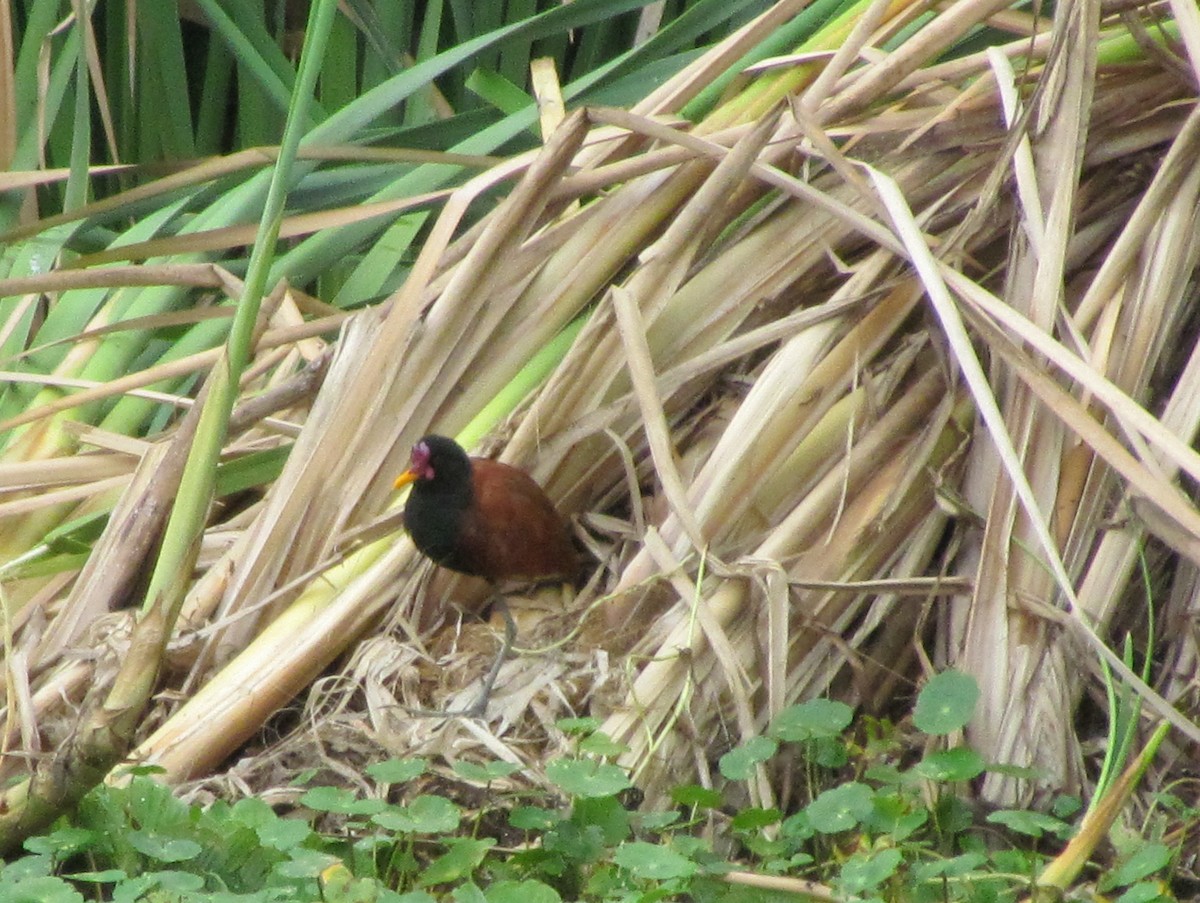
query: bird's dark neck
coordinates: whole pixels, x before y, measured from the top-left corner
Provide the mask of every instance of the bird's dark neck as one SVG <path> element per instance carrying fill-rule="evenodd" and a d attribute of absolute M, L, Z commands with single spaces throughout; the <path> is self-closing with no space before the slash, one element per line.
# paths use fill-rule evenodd
<path fill-rule="evenodd" d="M 427 556 L 440 565 L 469 574 L 474 572 L 469 563 L 462 559 L 457 541 L 461 533 L 464 518 L 472 502 L 473 490 L 469 471 L 464 479 L 451 480 L 437 478 L 415 484 L 405 507 L 405 524 L 416 546 Z"/>

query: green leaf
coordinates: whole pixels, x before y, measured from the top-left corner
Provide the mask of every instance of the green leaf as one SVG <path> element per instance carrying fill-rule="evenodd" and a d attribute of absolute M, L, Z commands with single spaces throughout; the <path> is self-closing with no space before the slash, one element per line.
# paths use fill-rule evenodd
<path fill-rule="evenodd" d="M 95 884 L 108 884 L 127 880 L 128 874 L 122 869 L 113 868 L 103 870 L 71 873 L 69 877 L 73 882 L 83 882 Z M 157 876 L 165 874 L 188 874 L 176 872 L 169 873 L 165 872 L 154 872 L 153 875 Z M 204 879 L 198 879 L 202 885 Z"/>
<path fill-rule="evenodd" d="M 932 735 L 943 735 L 962 728 L 971 720 L 979 695 L 979 688 L 974 678 L 961 672 L 950 670 L 934 676 L 919 693 L 913 716 L 914 723 L 919 730 Z"/>
<path fill-rule="evenodd" d="M 327 868 L 340 862 L 339 858 L 330 854 L 304 848 L 298 848 L 290 851 L 290 859 L 275 866 L 275 871 L 280 875 L 287 878 L 316 878 Z"/>
<path fill-rule="evenodd" d="M 306 791 L 300 798 L 300 804 L 318 811 L 350 815 L 369 815 L 377 813 L 386 808 L 386 802 L 380 799 L 362 799 L 346 789 L 323 786 Z"/>
<path fill-rule="evenodd" d="M 1159 842 L 1151 842 L 1145 844 L 1130 856 L 1118 865 L 1116 869 L 1106 876 L 1102 886 L 1106 889 L 1116 887 L 1131 885 L 1168 866 L 1173 856 L 1171 848 Z"/>
<path fill-rule="evenodd" d="M 853 709 L 844 703 L 826 699 L 814 699 L 783 709 L 772 721 L 768 730 L 769 735 L 786 742 L 801 742 L 823 737 L 837 737 L 851 724 Z"/>
<path fill-rule="evenodd" d="M 430 795 L 422 795 L 415 797 L 407 806 L 393 806 L 372 816 L 373 822 L 386 829 L 403 833 L 413 833 L 424 834 L 453 832 L 459 826 L 461 819 L 461 811 L 454 803 L 442 797 Z"/>
<path fill-rule="evenodd" d="M 24 843 L 24 848 L 30 852 L 64 858 L 68 857 L 93 845 L 98 837 L 97 832 L 84 828 L 67 826 L 58 829 L 47 835 L 29 838 Z"/>
<path fill-rule="evenodd" d="M 980 755 L 967 747 L 955 747 L 957 748 L 931 753 L 913 767 L 914 772 L 929 780 L 939 782 L 965 781 L 973 779 L 984 771 L 985 763 Z"/>
<path fill-rule="evenodd" d="M 393 898 L 388 898 L 388 903 L 438 903 L 437 899 L 424 890 L 414 890 L 402 894 L 398 894 Z"/>
<path fill-rule="evenodd" d="M 252 830 L 259 844 L 272 850 L 285 851 L 303 845 L 314 833 L 307 821 L 293 818 L 280 818 L 269 805 L 257 798 L 250 797 L 239 800 L 228 810 L 227 818 L 231 826 L 240 826 Z M 217 813 L 214 806 L 207 814 L 214 817 Z M 225 835 L 227 844 L 229 835 Z M 221 829 L 224 835 L 224 825 Z"/>
<path fill-rule="evenodd" d="M 193 840 L 182 838 L 175 838 L 161 835 L 156 832 L 143 830 L 133 830 L 126 833 L 125 838 L 134 849 L 151 859 L 166 863 L 181 862 L 196 858 L 202 851 L 201 846 Z"/>
<path fill-rule="evenodd" d="M 576 800 L 571 820 L 581 826 L 593 826 L 599 829 L 606 845 L 615 845 L 626 839 L 630 833 L 630 814 L 614 796 L 603 796 L 594 798 L 581 798 Z"/>
<path fill-rule="evenodd" d="M 952 858 L 921 862 L 914 867 L 913 873 L 914 879 L 918 882 L 924 882 L 943 877 L 951 878 L 964 876 L 977 869 L 987 861 L 986 856 L 977 852 L 969 852 Z"/>
<path fill-rule="evenodd" d="M 319 877 L 322 903 L 377 903 L 379 896 L 378 884 L 372 879 L 356 878 L 350 870 L 343 865 L 339 864 L 323 871 Z"/>
<path fill-rule="evenodd" d="M 1171 903 L 1178 898 L 1165 892 L 1166 888 L 1158 882 L 1140 882 L 1131 886 L 1116 899 L 1115 903 Z"/>
<path fill-rule="evenodd" d="M 513 809 L 509 816 L 509 823 L 514 827 L 522 830 L 539 831 L 546 831 L 563 821 L 563 816 L 557 812 L 534 806 L 522 806 Z"/>
<path fill-rule="evenodd" d="M 895 873 L 903 858 L 901 852 L 894 848 L 888 848 L 874 854 L 858 853 L 850 857 L 842 867 L 840 875 L 840 885 L 851 894 L 857 895 L 875 889 Z"/>
<path fill-rule="evenodd" d="M 0 886 L 3 890 L 5 903 L 83 903 L 84 897 L 65 881 L 58 877 L 45 876 L 23 879 L 19 885 L 9 884 L 0 879 Z"/>
<path fill-rule="evenodd" d="M 570 759 L 562 758 L 550 762 L 546 768 L 546 774 L 550 781 L 570 796 L 581 797 L 595 797 L 613 795 L 630 787 L 631 783 L 625 771 L 618 766 L 589 759 Z"/>
<path fill-rule="evenodd" d="M 975 822 L 975 814 L 965 801 L 953 794 L 941 794 L 934 805 L 935 820 L 941 832 L 949 834 L 957 834 L 967 831 Z"/>
<path fill-rule="evenodd" d="M 564 821 L 545 834 L 542 841 L 545 850 L 560 854 L 568 860 L 578 863 L 590 863 L 596 861 L 606 850 L 602 832 L 599 827 L 592 825 L 582 827 L 570 821 Z"/>
<path fill-rule="evenodd" d="M 126 800 L 130 821 L 151 832 L 173 832 L 190 822 L 190 811 L 188 806 L 172 794 L 169 788 L 148 777 L 139 777 L 132 780 L 122 793 L 115 795 L 116 800 Z"/>
<path fill-rule="evenodd" d="M 870 765 L 862 774 L 863 778 L 879 784 L 901 786 L 912 782 L 912 778 L 906 773 L 902 773 L 895 765 L 888 763 Z"/>
<path fill-rule="evenodd" d="M 489 850 L 495 845 L 495 841 L 489 838 L 479 839 L 464 838 L 446 842 L 451 846 L 448 852 L 436 859 L 427 866 L 418 881 L 419 886 L 426 887 L 456 881 L 470 874 L 483 860 Z"/>
<path fill-rule="evenodd" d="M 814 861 L 813 857 L 807 854 L 796 854 L 790 857 L 783 858 L 779 857 L 764 859 L 760 868 L 765 874 L 779 875 L 791 872 L 799 872 Z"/>
<path fill-rule="evenodd" d="M 513 114 L 534 102 L 532 98 L 509 80 L 494 71 L 478 67 L 466 79 L 465 86 L 470 90 L 505 114 Z"/>
<path fill-rule="evenodd" d="M 805 808 L 813 828 L 822 833 L 836 833 L 852 829 L 872 814 L 874 807 L 874 792 L 869 786 L 856 782 L 851 782 L 823 792 Z"/>
<path fill-rule="evenodd" d="M 743 744 L 724 754 L 719 761 L 719 768 L 722 775 L 731 780 L 747 780 L 752 777 L 758 765 L 772 758 L 778 750 L 778 744 L 775 740 L 762 736 L 750 738 Z"/>
<path fill-rule="evenodd" d="M 630 749 L 627 745 L 615 742 L 606 734 L 599 730 L 582 739 L 579 745 L 580 752 L 603 757 L 617 756 Z"/>
<path fill-rule="evenodd" d="M 679 823 L 682 815 L 676 810 L 671 811 L 642 811 L 631 814 L 631 821 L 638 832 L 660 832 L 670 826 Z"/>
<path fill-rule="evenodd" d="M 553 887 L 536 880 L 511 881 L 497 881 L 487 888 L 485 895 L 488 903 L 561 903 L 561 896 Z"/>
<path fill-rule="evenodd" d="M 1018 833 L 1037 838 L 1048 832 L 1062 838 L 1069 836 L 1072 831 L 1071 826 L 1058 819 L 1043 813 L 1021 810 L 999 810 L 988 815 L 986 820 L 991 823 L 1001 824 Z"/>
<path fill-rule="evenodd" d="M 924 807 L 914 809 L 911 800 L 905 795 L 881 790 L 875 795 L 873 812 L 866 822 L 875 832 L 890 835 L 895 842 L 904 840 L 928 821 L 929 813 Z"/>
<path fill-rule="evenodd" d="M 657 880 L 667 880 L 689 877 L 695 874 L 699 867 L 695 863 L 666 846 L 642 842 L 632 842 L 620 845 L 614 853 L 613 859 L 619 866 L 629 871 L 636 877 Z"/>
<path fill-rule="evenodd" d="M 557 728 L 567 735 L 578 734 L 588 734 L 597 730 L 601 724 L 598 719 L 590 717 L 560 718 L 555 724 Z"/>
<path fill-rule="evenodd" d="M 381 783 L 395 784 L 408 782 L 425 773 L 428 768 L 428 760 L 418 757 L 399 759 L 390 759 L 369 765 L 364 769 L 368 776 Z"/>
<path fill-rule="evenodd" d="M 187 872 L 172 870 L 149 872 L 142 876 L 153 882 L 156 888 L 171 894 L 180 895 L 199 892 L 203 889 L 205 882 L 203 876 Z"/>
<path fill-rule="evenodd" d="M 459 760 L 454 763 L 452 767 L 455 773 L 466 780 L 486 784 L 502 779 L 522 770 L 522 765 L 501 760 L 494 760 L 482 765 L 474 762 Z"/>
<path fill-rule="evenodd" d="M 56 866 L 52 858 L 48 856 L 35 855 L 22 857 L 11 861 L 0 868 L 0 887 L 7 887 L 14 884 L 19 884 L 40 877 L 47 877 L 52 869 Z"/>
<path fill-rule="evenodd" d="M 279 475 L 293 447 L 289 444 L 263 451 L 247 453 L 218 464 L 215 486 L 215 493 L 219 496 L 231 495 L 254 487 L 267 485 Z"/>
<path fill-rule="evenodd" d="M 779 823 L 783 814 L 776 808 L 765 809 L 756 807 L 748 807 L 738 812 L 732 820 L 731 824 L 734 829 L 740 831 L 755 831 Z"/>
<path fill-rule="evenodd" d="M 846 765 L 849 760 L 849 753 L 844 742 L 838 737 L 818 737 L 811 741 L 809 747 L 812 760 L 823 768 L 837 769 Z"/>
<path fill-rule="evenodd" d="M 802 810 L 784 820 L 781 826 L 780 837 L 787 840 L 795 847 L 812 838 L 817 833 L 806 810 Z"/>
<path fill-rule="evenodd" d="M 469 881 L 454 888 L 451 894 L 456 903 L 486 903 L 486 898 L 482 890 L 473 882 Z"/>
<path fill-rule="evenodd" d="M 227 816 L 239 825 L 256 829 L 280 819 L 271 807 L 261 799 L 254 797 L 246 797 L 237 801 L 228 809 Z M 209 810 L 209 815 L 218 815 L 215 807 Z"/>
<path fill-rule="evenodd" d="M 277 818 L 272 822 L 256 829 L 257 836 L 263 845 L 270 848 L 282 851 L 290 850 L 303 844 L 313 833 L 312 829 L 308 823 L 300 819 L 284 818 Z"/>
<path fill-rule="evenodd" d="M 713 851 L 709 840 L 686 834 L 674 834 L 670 839 L 670 845 L 672 849 L 694 862 L 704 874 L 725 874 L 736 869 L 735 865 Z"/>
<path fill-rule="evenodd" d="M 1051 805 L 1050 810 L 1051 814 L 1057 817 L 1065 820 L 1077 814 L 1082 808 L 1082 802 L 1079 797 L 1073 795 L 1061 794 L 1056 796 Z"/>
<path fill-rule="evenodd" d="M 701 809 L 718 809 L 724 804 L 724 797 L 717 791 L 694 784 L 677 786 L 670 791 L 671 799 L 679 805 L 694 807 Z"/>

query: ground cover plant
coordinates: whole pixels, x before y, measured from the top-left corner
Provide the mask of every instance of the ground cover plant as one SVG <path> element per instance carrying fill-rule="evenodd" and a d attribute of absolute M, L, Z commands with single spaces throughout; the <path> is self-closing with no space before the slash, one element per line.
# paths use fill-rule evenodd
<path fill-rule="evenodd" d="M 463 760 L 444 770 L 421 758 L 385 760 L 365 767 L 361 789 L 314 784 L 316 775 L 301 776 L 292 789 L 288 818 L 255 797 L 190 808 L 148 773 L 138 773 L 118 787 L 101 787 L 87 796 L 74 819 L 24 845 L 29 852 L 0 873 L 0 892 L 38 901 L 79 900 L 90 890 L 114 900 L 235 901 L 306 899 L 338 901 L 529 900 L 641 900 L 683 896 L 703 900 L 1010 900 L 1044 897 L 1050 887 L 1065 887 L 1062 863 L 1044 851 L 1042 840 L 1066 841 L 1082 804 L 1077 797 L 1059 796 L 1047 814 L 1015 809 L 976 813 L 955 788 L 989 770 L 981 756 L 959 743 L 943 741 L 967 723 L 979 690 L 968 677 L 949 671 L 931 681 L 919 697 L 909 727 L 932 742 L 928 754 L 915 759 L 896 726 L 877 722 L 870 731 L 848 731 L 852 711 L 845 704 L 819 699 L 784 709 L 764 733 L 721 757 L 722 789 L 680 784 L 661 810 L 635 806 L 629 775 L 611 762 L 624 751 L 589 718 L 558 725 L 572 740 L 570 752 L 547 762 L 541 780 L 521 779 L 521 766 L 499 759 L 483 765 Z M 1088 886 L 1126 901 L 1169 899 L 1166 880 L 1177 852 L 1160 841 L 1129 842 L 1109 871 L 1088 875 Z M 791 773 L 800 785 L 793 813 L 737 804 L 761 768 Z M 477 790 L 468 804 L 437 793 L 439 771 Z"/>
<path fill-rule="evenodd" d="M 0 596 L 6 621 L 0 842 L 10 852 L 134 763 L 192 800 L 273 794 L 320 765 L 354 788 L 374 760 L 512 764 L 557 794 L 549 763 L 578 750 L 570 719 L 588 717 L 648 812 L 667 811 L 677 786 L 742 782 L 736 812 L 792 812 L 788 771 L 769 767 L 770 727 L 800 703 L 826 698 L 880 723 L 900 723 L 916 690 L 946 668 L 970 675 L 980 694 L 962 739 L 989 767 L 956 780 L 956 792 L 991 810 L 1047 813 L 1065 796 L 1097 809 L 1128 804 L 1099 855 L 1119 871 L 1123 842 L 1162 843 L 1177 882 L 1194 878 L 1197 620 L 1195 268 L 1200 25 L 1188 3 L 1017 5 L 995 2 L 568 3 L 501 11 L 479 4 L 312 3 L 96 6 L 32 0 L 2 10 L 0 101 Z M 477 616 L 487 589 L 435 575 L 400 532 L 391 485 L 416 437 L 434 430 L 529 469 L 574 523 L 592 564 L 576 592 L 512 596 L 522 638 L 483 720 L 413 717 L 470 703 L 494 650 L 498 630 Z"/>

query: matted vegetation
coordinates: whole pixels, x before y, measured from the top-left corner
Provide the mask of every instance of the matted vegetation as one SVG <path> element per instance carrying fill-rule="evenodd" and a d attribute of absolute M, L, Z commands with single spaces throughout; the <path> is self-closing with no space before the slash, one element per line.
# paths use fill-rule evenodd
<path fill-rule="evenodd" d="M 752 739 L 795 701 L 828 695 L 873 716 L 901 718 L 927 676 L 950 665 L 975 677 L 983 694 L 964 739 L 997 768 L 973 788 L 987 804 L 1022 807 L 1062 790 L 1089 798 L 1114 779 L 1137 736 L 1164 719 L 1174 728 L 1147 774 L 1151 791 L 1183 779 L 1197 749 L 1196 506 L 1195 288 L 1200 21 L 1185 3 L 1110 8 L 1083 1 L 1032 14 L 1001 2 L 691 5 L 628 52 L 592 45 L 589 29 L 630 25 L 638 5 L 575 1 L 518 24 L 485 23 L 444 52 L 425 31 L 415 61 L 380 39 L 389 29 L 316 2 L 297 72 L 258 22 L 229 20 L 219 3 L 203 3 L 211 81 L 237 76 L 242 104 L 232 125 L 206 102 L 184 123 L 117 60 L 96 57 L 92 29 L 72 20 L 51 36 L 56 4 L 30 2 L 16 21 L 24 45 L 13 58 L 4 187 L 0 544 L 7 642 L 6 841 L 79 796 L 124 758 L 150 762 L 195 791 L 278 787 L 318 761 L 351 775 L 381 753 L 521 763 L 537 787 L 544 763 L 572 745 L 559 719 L 591 712 L 652 805 L 679 783 L 719 784 L 718 757 Z M 578 595 L 515 599 L 523 651 L 505 665 L 485 723 L 412 717 L 412 708 L 459 708 L 488 666 L 497 631 L 457 612 L 484 599 L 480 588 L 440 581 L 399 533 L 389 488 L 416 437 L 435 429 L 528 468 L 576 523 L 595 563 Z M 169 72 L 185 73 L 180 21 L 151 17 L 139 39 Z M 744 783 L 748 804 L 788 809 L 798 788 L 759 764 Z M 120 159 L 171 160 L 172 172 L 91 166 L 93 135 L 105 135 Z M 108 98 L 137 99 L 144 147 L 123 146 Z M 531 57 L 558 52 L 558 67 L 536 66 L 537 106 L 516 88 Z M 227 63 L 236 33 L 246 36 L 259 66 Z M 182 164 L 219 146 L 231 127 L 242 150 Z M 493 104 L 465 109 L 467 84 Z M 36 168 L 44 145 L 65 168 Z M 54 64 L 39 78 L 40 47 Z"/>

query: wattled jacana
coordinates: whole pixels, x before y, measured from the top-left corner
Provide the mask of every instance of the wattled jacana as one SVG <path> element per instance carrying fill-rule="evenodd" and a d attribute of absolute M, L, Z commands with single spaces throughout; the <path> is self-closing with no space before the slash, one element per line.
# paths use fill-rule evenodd
<path fill-rule="evenodd" d="M 485 682 L 480 698 L 468 712 L 481 715 L 503 661 L 515 638 L 516 629 L 504 598 L 494 588 L 499 581 L 518 580 L 531 582 L 555 579 L 573 581 L 579 573 L 579 561 L 566 524 L 540 486 L 523 471 L 497 461 L 469 456 L 455 441 L 440 435 L 427 435 L 412 447 L 410 467 L 395 480 L 395 488 L 413 485 L 404 512 L 404 523 L 418 549 L 440 566 L 469 575 L 487 578 L 493 585 L 493 595 L 506 622 L 506 641 Z"/>

